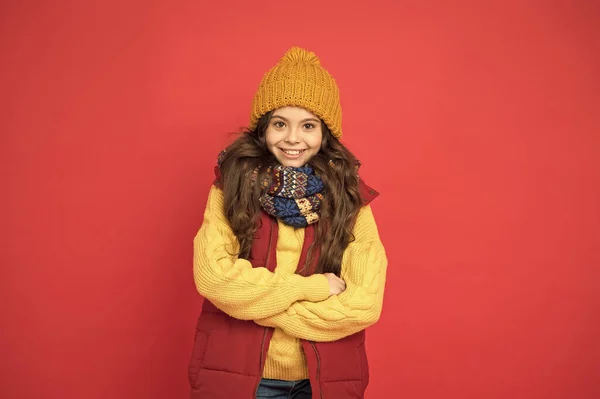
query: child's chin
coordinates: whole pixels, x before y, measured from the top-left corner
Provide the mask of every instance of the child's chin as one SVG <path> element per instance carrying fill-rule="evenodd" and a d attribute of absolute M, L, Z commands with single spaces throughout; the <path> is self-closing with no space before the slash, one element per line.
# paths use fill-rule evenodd
<path fill-rule="evenodd" d="M 304 165 L 304 163 L 302 159 L 294 160 L 281 159 L 279 161 L 282 166 L 291 167 L 300 167 Z"/>

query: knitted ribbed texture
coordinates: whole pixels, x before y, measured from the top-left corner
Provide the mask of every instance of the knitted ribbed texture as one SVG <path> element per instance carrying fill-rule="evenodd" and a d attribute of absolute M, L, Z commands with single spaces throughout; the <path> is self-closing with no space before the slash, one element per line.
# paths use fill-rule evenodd
<path fill-rule="evenodd" d="M 346 291 L 339 295 L 329 297 L 329 286 L 325 277 L 321 274 L 305 277 L 295 274 L 304 240 L 304 229 L 278 223 L 277 266 L 273 274 L 264 268 L 252 268 L 248 261 L 231 256 L 225 248 L 236 249 L 238 244 L 224 215 L 223 192 L 214 186 L 210 192 L 203 224 L 194 241 L 194 277 L 198 291 L 218 307 L 235 318 L 252 320 L 261 325 L 275 328 L 265 364 L 263 377 L 286 380 L 296 380 L 308 377 L 305 359 L 298 338 L 316 341 L 334 341 L 360 331 L 377 321 L 381 312 L 387 263 L 385 252 L 379 238 L 377 228 L 369 206 L 363 207 L 359 213 L 354 231 L 355 240 L 349 244 L 342 261 L 342 276 L 347 286 Z"/>
<path fill-rule="evenodd" d="M 320 64 L 318 57 L 313 53 L 298 47 L 293 47 L 282 57 L 278 63 L 265 74 L 253 100 L 250 121 L 250 130 L 255 128 L 261 116 L 272 110 L 286 106 L 298 106 L 307 109 L 322 119 L 331 131 L 334 136 L 338 138 L 342 136 L 342 113 L 339 96 L 339 89 L 334 79 Z"/>
<path fill-rule="evenodd" d="M 356 239 L 349 244 L 343 255 L 341 277 L 346 283 L 346 290 L 340 295 L 331 296 L 326 300 L 318 302 L 303 300 L 294 303 L 286 311 L 267 318 L 254 321 L 260 325 L 278 328 L 288 335 L 299 338 L 320 342 L 334 341 L 358 332 L 377 322 L 382 309 L 387 263 L 385 250 L 379 238 L 377 229 L 370 206 L 364 206 L 359 213 L 353 233 Z M 290 227 L 280 223 L 280 232 Z"/>
<path fill-rule="evenodd" d="M 287 334 L 280 329 L 276 328 L 272 337 L 264 368 L 263 377 L 265 378 L 291 381 L 305 379 L 309 379 L 308 369 L 306 363 L 304 354 L 300 340 Z"/>
<path fill-rule="evenodd" d="M 267 378 L 287 380 L 298 380 L 308 378 L 308 370 L 305 364 L 304 355 L 299 340 L 284 333 L 280 329 L 276 329 L 273 335 L 266 360 L 263 376 Z M 288 270 L 295 270 L 298 263 L 304 240 L 304 229 L 295 229 L 287 225 L 282 222 L 278 222 L 279 227 L 277 245 L 277 268 L 282 267 Z"/>
<path fill-rule="evenodd" d="M 230 227 L 224 213 L 224 196 L 221 190 L 213 186 L 210 191 L 204 217 L 204 221 L 194 240 L 194 279 L 198 291 L 220 309 L 231 316 L 243 320 L 253 320 L 271 316 L 284 311 L 293 303 L 300 300 L 319 301 L 326 299 L 330 294 L 328 280 L 322 274 L 305 277 L 295 274 L 296 267 L 300 254 L 292 254 L 293 258 L 285 262 L 278 257 L 278 266 L 273 274 L 265 267 L 253 268 L 249 261 L 232 256 L 240 248 L 237 239 Z"/>

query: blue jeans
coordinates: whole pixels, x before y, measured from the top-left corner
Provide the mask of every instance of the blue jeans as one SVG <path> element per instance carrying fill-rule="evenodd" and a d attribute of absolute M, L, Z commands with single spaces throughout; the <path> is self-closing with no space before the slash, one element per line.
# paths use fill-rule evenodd
<path fill-rule="evenodd" d="M 270 379 L 263 379 L 261 381 L 257 391 L 256 399 L 311 399 L 312 395 L 312 392 L 309 380 L 289 381 Z"/>

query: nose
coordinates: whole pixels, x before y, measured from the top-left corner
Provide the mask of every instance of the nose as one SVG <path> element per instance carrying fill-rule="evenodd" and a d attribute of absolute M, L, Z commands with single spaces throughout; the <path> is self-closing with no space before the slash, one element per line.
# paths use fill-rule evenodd
<path fill-rule="evenodd" d="M 288 134 L 286 136 L 284 141 L 291 144 L 295 144 L 300 143 L 300 133 L 298 132 L 298 128 L 294 127 L 292 127 L 288 130 Z"/>

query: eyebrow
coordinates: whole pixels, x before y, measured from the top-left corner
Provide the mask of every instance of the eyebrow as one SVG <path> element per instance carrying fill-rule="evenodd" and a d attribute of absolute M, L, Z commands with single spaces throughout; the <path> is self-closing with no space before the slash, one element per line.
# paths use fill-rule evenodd
<path fill-rule="evenodd" d="M 301 122 L 313 121 L 317 123 L 321 123 L 320 122 L 318 119 L 311 117 L 310 118 L 306 118 L 300 121 Z M 278 115 L 273 115 L 272 118 L 279 118 L 287 122 L 289 122 L 290 121 L 286 118 L 282 116 Z"/>

